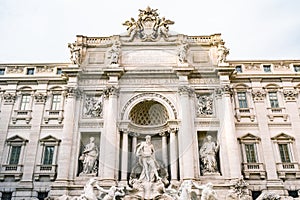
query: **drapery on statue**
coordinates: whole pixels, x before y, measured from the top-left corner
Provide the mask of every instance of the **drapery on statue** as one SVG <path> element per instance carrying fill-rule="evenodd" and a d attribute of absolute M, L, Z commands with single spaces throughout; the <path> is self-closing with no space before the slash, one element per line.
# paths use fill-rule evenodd
<path fill-rule="evenodd" d="M 186 63 L 187 61 L 187 54 L 188 44 L 183 44 L 179 46 L 178 51 L 178 59 L 181 64 Z"/>
<path fill-rule="evenodd" d="M 94 137 L 90 137 L 90 143 L 87 144 L 84 149 L 79 159 L 80 160 L 83 162 L 83 169 L 81 173 L 82 174 L 96 174 L 97 172 L 97 160 L 99 152 L 98 148 L 95 143 L 95 139 Z"/>
<path fill-rule="evenodd" d="M 197 189 L 201 189 L 202 191 L 200 200 L 218 200 L 217 194 L 213 188 L 213 184 L 209 182 L 210 183 L 208 183 L 204 185 L 198 185 L 195 183 L 193 183 L 194 185 Z"/>
<path fill-rule="evenodd" d="M 224 63 L 226 60 L 227 55 L 229 55 L 229 49 L 224 46 L 224 44 L 219 44 L 218 47 L 218 63 Z"/>
<path fill-rule="evenodd" d="M 110 50 L 109 49 L 110 57 L 110 64 L 118 64 L 119 62 L 120 47 L 120 43 L 118 41 L 114 41 L 114 42 Z"/>
<path fill-rule="evenodd" d="M 154 182 L 156 177 L 156 181 L 161 180 L 161 178 L 158 174 L 158 168 L 159 166 L 155 158 L 155 152 L 153 144 L 151 142 L 151 136 L 148 135 L 145 137 L 146 141 L 140 143 L 136 151 L 136 155 L 139 157 L 139 161 L 142 166 L 142 172 L 139 178 L 139 181 L 141 181 L 145 179 L 149 182 Z"/>
<path fill-rule="evenodd" d="M 218 171 L 216 157 L 216 155 L 219 149 L 219 145 L 212 141 L 212 136 L 208 135 L 206 138 L 206 140 L 201 147 L 199 152 L 201 161 L 202 161 L 203 167 L 202 173 L 217 173 Z"/>

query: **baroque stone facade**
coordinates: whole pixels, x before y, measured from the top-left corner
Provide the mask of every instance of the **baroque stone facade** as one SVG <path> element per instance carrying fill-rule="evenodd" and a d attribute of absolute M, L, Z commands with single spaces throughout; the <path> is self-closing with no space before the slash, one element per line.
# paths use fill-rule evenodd
<path fill-rule="evenodd" d="M 77 36 L 76 41 L 68 45 L 70 49 L 70 63 L 54 63 L 0 64 L 1 73 L 0 78 L 0 198 L 13 200 L 55 198 L 65 196 L 87 199 L 85 195 L 92 194 L 91 199 L 97 199 L 92 188 L 98 188 L 104 199 L 117 198 L 130 199 L 141 198 L 150 199 L 159 197 L 167 199 L 208 199 L 209 194 L 215 199 L 265 199 L 270 196 L 284 199 L 299 198 L 300 182 L 300 102 L 299 98 L 300 84 L 300 60 L 249 60 L 242 61 L 226 60 L 229 50 L 219 34 L 204 36 L 189 36 L 181 34 L 170 34 L 169 29 L 174 22 L 158 15 L 157 10 L 149 8 L 140 11 L 137 19 L 132 18 L 123 24 L 127 26 L 128 34 L 108 37 L 97 37 Z M 145 155 L 140 158 L 136 151 L 142 146 L 146 150 L 151 147 L 153 161 Z M 147 135 L 151 136 L 151 145 L 147 146 L 144 141 Z M 154 187 L 156 192 L 149 194 L 150 189 L 141 190 L 140 183 L 144 188 Z M 145 162 L 150 166 L 147 172 Z"/>

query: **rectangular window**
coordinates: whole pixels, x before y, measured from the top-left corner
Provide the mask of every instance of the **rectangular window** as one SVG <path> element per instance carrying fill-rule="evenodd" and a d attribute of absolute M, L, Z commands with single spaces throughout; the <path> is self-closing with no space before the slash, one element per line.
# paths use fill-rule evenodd
<path fill-rule="evenodd" d="M 20 154 L 21 150 L 21 146 L 11 146 L 11 150 L 9 160 L 9 165 L 17 165 L 19 162 Z"/>
<path fill-rule="evenodd" d="M 247 161 L 247 163 L 257 163 L 257 159 L 256 155 L 255 144 L 245 144 L 245 149 Z"/>
<path fill-rule="evenodd" d="M 278 92 L 269 92 L 269 99 L 271 108 L 278 108 L 279 106 L 278 98 L 277 93 Z"/>
<path fill-rule="evenodd" d="M 235 68 L 237 73 L 242 73 L 242 66 L 241 65 L 237 65 L 239 66 L 235 66 L 237 67 Z"/>
<path fill-rule="evenodd" d="M 60 75 L 61 73 L 62 75 L 62 69 L 61 68 L 57 68 L 57 70 L 56 74 Z"/>
<path fill-rule="evenodd" d="M 291 162 L 290 154 L 288 146 L 288 144 L 279 144 L 278 143 L 280 156 L 282 163 L 287 163 Z"/>
<path fill-rule="evenodd" d="M 29 94 L 26 94 L 22 95 L 22 96 L 20 108 L 20 110 L 28 110 L 30 107 L 30 103 L 31 95 Z"/>
<path fill-rule="evenodd" d="M 5 71 L 5 69 L 4 68 L 0 68 L 0 75 L 4 75 Z"/>
<path fill-rule="evenodd" d="M 271 72 L 271 65 L 263 65 L 264 72 Z"/>
<path fill-rule="evenodd" d="M 294 65 L 294 71 L 296 72 L 300 72 L 300 65 Z"/>
<path fill-rule="evenodd" d="M 51 110 L 60 110 L 61 108 L 61 94 L 54 94 L 52 99 L 52 103 Z"/>
<path fill-rule="evenodd" d="M 27 70 L 26 74 L 29 75 L 34 75 L 34 68 L 27 68 Z"/>
<path fill-rule="evenodd" d="M 247 98 L 246 96 L 246 92 L 238 92 L 237 95 L 239 104 L 239 108 L 248 108 Z"/>
<path fill-rule="evenodd" d="M 44 153 L 44 155 L 42 164 L 45 165 L 52 165 L 53 158 L 54 152 L 54 146 L 45 146 Z"/>
<path fill-rule="evenodd" d="M 12 192 L 2 192 L 2 196 L 1 199 L 4 200 L 11 200 L 12 198 Z"/>

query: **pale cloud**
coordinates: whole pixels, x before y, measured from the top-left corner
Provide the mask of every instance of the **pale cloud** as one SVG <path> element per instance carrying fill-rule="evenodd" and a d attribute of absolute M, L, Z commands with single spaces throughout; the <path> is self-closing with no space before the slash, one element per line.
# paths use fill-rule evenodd
<path fill-rule="evenodd" d="M 68 62 L 69 54 L 66 43 L 75 41 L 76 35 L 99 36 L 109 36 L 124 33 L 126 28 L 122 26 L 123 22 L 131 17 L 137 18 L 138 9 L 143 9 L 149 6 L 158 10 L 159 14 L 176 22 L 170 29 L 176 32 L 189 35 L 205 35 L 217 33 L 221 33 L 230 51 L 229 59 L 300 59 L 300 14 L 297 10 L 300 6 L 300 2 L 289 0 L 254 0 L 250 1 L 236 0 L 211 0 L 207 1 L 193 0 L 188 1 L 176 0 L 172 1 L 154 0 L 132 0 L 128 1 L 112 0 L 108 1 L 92 0 L 28 0 L 24 1 L 16 0 L 0 0 L 0 36 L 1 40 L 0 57 L 0 62 Z"/>

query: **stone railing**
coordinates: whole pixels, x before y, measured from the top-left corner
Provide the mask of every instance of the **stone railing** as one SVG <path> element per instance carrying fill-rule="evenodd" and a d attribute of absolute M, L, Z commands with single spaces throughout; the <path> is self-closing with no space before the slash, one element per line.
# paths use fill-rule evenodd
<path fill-rule="evenodd" d="M 0 176 L 0 180 L 4 180 L 5 176 L 14 176 L 15 180 L 20 180 L 23 173 L 23 165 L 16 164 L 16 165 L 7 164 L 3 164 L 1 167 Z"/>
<path fill-rule="evenodd" d="M 107 44 L 111 43 L 111 38 L 109 37 L 88 37 L 86 41 L 87 44 L 90 45 L 96 45 L 103 44 Z"/>
<path fill-rule="evenodd" d="M 250 118 L 251 121 L 254 121 L 255 117 L 255 115 L 253 109 L 254 108 L 235 108 L 236 114 L 237 115 L 235 115 L 238 122 L 242 121 L 241 120 L 241 118 Z"/>
<path fill-rule="evenodd" d="M 214 34 L 216 35 L 204 36 L 187 36 L 187 41 L 190 43 L 205 43 L 209 44 L 215 42 L 221 41 L 221 34 Z"/>
<path fill-rule="evenodd" d="M 23 120 L 27 123 L 25 124 L 29 124 L 29 123 L 32 118 L 31 114 L 32 112 L 32 110 L 14 110 L 14 112 L 12 118 L 12 123 L 15 124 L 17 124 L 15 123 L 19 120 Z"/>
<path fill-rule="evenodd" d="M 266 109 L 268 109 L 268 115 L 267 115 L 271 122 L 272 120 L 273 122 L 274 118 L 278 117 L 276 118 L 283 118 L 284 121 L 287 121 L 288 115 L 285 110 L 286 109 L 281 107 L 273 108 L 270 107 Z"/>
<path fill-rule="evenodd" d="M 34 175 L 35 179 L 35 180 L 39 180 L 40 178 L 40 176 L 47 176 L 51 179 L 49 180 L 54 180 L 56 176 L 57 166 L 58 165 L 44 165 L 40 164 L 42 165 L 37 165 L 37 169 L 36 167 Z"/>
<path fill-rule="evenodd" d="M 277 172 L 280 179 L 281 178 L 286 179 L 287 177 L 285 176 L 289 175 L 293 175 L 297 178 L 300 178 L 300 174 L 299 163 L 295 162 L 290 162 L 288 163 L 276 163 Z"/>
<path fill-rule="evenodd" d="M 49 122 L 49 120 L 55 120 L 60 124 L 62 123 L 63 119 L 63 110 L 46 110 L 45 112 L 44 121 L 47 125 Z"/>
<path fill-rule="evenodd" d="M 261 179 L 265 179 L 266 177 L 266 171 L 263 163 L 244 163 L 242 164 L 243 166 L 243 171 L 245 178 L 250 179 L 252 178 L 250 177 L 257 177 Z"/>

